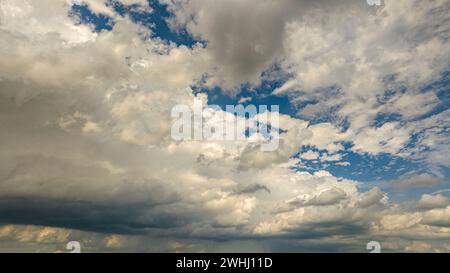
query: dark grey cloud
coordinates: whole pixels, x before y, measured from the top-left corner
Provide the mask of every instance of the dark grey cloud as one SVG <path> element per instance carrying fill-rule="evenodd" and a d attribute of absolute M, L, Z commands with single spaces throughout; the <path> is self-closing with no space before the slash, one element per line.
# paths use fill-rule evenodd
<path fill-rule="evenodd" d="M 199 39 L 207 42 L 213 63 L 217 64 L 217 71 L 211 74 L 210 84 L 220 86 L 229 92 L 235 93 L 238 86 L 245 83 L 256 84 L 260 82 L 261 73 L 286 57 L 283 43 L 285 38 L 287 25 L 292 21 L 301 20 L 307 17 L 312 20 L 314 13 L 319 17 L 314 20 L 321 20 L 325 22 L 331 18 L 338 18 L 340 13 L 356 10 L 366 14 L 369 6 L 363 1 L 354 0 L 348 1 L 337 0 L 332 1 L 324 0 L 313 1 L 307 0 L 253 1 L 248 0 L 240 1 L 215 1 L 193 0 L 185 1 L 167 0 L 163 2 L 169 3 L 169 8 L 175 15 L 171 20 L 172 26 L 186 28 L 189 33 Z M 326 18 L 321 14 L 327 14 Z"/>

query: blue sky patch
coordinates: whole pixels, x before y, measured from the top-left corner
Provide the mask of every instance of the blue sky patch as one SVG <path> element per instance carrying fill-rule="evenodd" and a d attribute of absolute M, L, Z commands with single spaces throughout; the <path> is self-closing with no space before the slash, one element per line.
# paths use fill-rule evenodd
<path fill-rule="evenodd" d="M 152 11 L 146 11 L 137 7 L 137 5 L 125 5 L 120 2 L 113 0 L 107 2 L 111 8 L 121 16 L 129 16 L 133 22 L 144 26 L 152 30 L 153 38 L 157 37 L 165 41 L 174 43 L 177 45 L 184 45 L 190 47 L 199 42 L 189 35 L 186 30 L 181 30 L 176 32 L 171 30 L 167 22 L 171 15 L 172 16 L 165 5 L 156 0 L 150 0 L 149 3 Z M 114 23 L 113 19 L 105 15 L 100 14 L 96 14 L 90 10 L 88 6 L 84 4 L 74 4 L 71 11 L 71 15 L 78 17 L 80 24 L 88 24 L 93 26 L 95 31 L 99 32 L 103 30 L 112 30 Z"/>
<path fill-rule="evenodd" d="M 74 4 L 72 8 L 70 13 L 71 17 L 75 17 L 79 20 L 78 24 L 87 24 L 92 26 L 97 33 L 103 30 L 112 30 L 114 24 L 112 19 L 107 16 L 100 14 L 96 14 L 91 11 L 87 5 L 83 4 L 82 5 Z"/>

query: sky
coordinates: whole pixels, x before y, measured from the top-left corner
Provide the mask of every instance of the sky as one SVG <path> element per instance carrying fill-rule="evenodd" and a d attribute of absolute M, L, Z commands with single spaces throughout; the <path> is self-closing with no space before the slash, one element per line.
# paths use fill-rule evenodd
<path fill-rule="evenodd" d="M 379 241 L 383 252 L 450 252 L 450 0 L 383 0 L 380 5 L 370 5 L 364 0 L 42 0 L 0 0 L 0 252 L 65 252 L 68 241 L 79 241 L 83 252 L 367 252 L 366 246 L 369 241 Z M 214 125 L 220 117 L 230 117 L 226 105 L 279 105 L 279 145 L 275 151 L 261 151 L 264 139 L 254 140 L 246 130 L 246 138 L 233 141 L 207 140 L 174 140 L 171 135 L 173 122 L 172 109 L 179 104 L 193 107 L 196 101 L 202 101 L 206 112 L 205 123 Z M 232 121 L 245 120 L 255 123 L 259 116 L 231 116 Z"/>

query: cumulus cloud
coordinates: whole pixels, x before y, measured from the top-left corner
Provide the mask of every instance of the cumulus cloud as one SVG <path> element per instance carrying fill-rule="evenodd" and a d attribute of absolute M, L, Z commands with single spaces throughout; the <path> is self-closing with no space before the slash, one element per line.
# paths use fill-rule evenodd
<path fill-rule="evenodd" d="M 428 131 L 422 140 L 428 144 L 421 154 L 432 166 L 439 160 L 439 164 L 448 166 L 449 162 L 438 157 L 446 152 L 426 152 L 425 149 L 444 151 L 448 151 L 448 143 L 434 142 L 430 139 L 442 137 L 448 139 L 448 134 L 436 131 L 430 132 L 423 122 L 417 121 L 418 117 L 425 115 L 443 103 L 436 95 L 437 90 L 429 89 L 425 92 L 420 90 L 428 83 L 439 80 L 449 65 L 448 28 L 447 20 L 449 7 L 447 1 L 433 1 L 431 5 L 418 1 L 385 1 L 384 6 L 373 14 L 368 14 L 351 3 L 345 13 L 335 12 L 324 20 L 318 20 L 319 16 L 313 16 L 292 20 L 286 23 L 283 47 L 287 58 L 281 62 L 288 73 L 294 76 L 274 92 L 274 94 L 289 94 L 294 97 L 294 101 L 317 100 L 318 103 L 308 105 L 300 110 L 299 115 L 316 116 L 332 110 L 338 123 L 345 119 L 349 125 L 345 138 L 355 144 L 353 150 L 375 154 L 386 152 L 411 159 L 415 157 L 416 151 L 408 147 L 411 135 Z M 380 113 L 401 115 L 403 122 L 388 122 L 377 127 L 372 126 Z M 440 121 L 438 126 L 448 126 L 448 121 Z M 391 95 L 386 95 L 386 90 L 392 90 Z M 440 116 L 447 117 L 448 113 L 443 112 Z M 355 14 L 367 14 L 364 16 L 355 16 Z M 404 121 L 411 121 L 406 127 Z M 340 137 L 335 133 L 334 138 Z"/>
<path fill-rule="evenodd" d="M 0 2 L 0 150 L 0 229 L 1 251 L 60 251 L 68 240 L 80 240 L 90 251 L 206 251 L 211 240 L 221 239 L 223 250 L 241 248 L 248 239 L 253 250 L 299 248 L 303 241 L 305 248 L 331 247 L 325 242 L 334 242 L 338 248 L 355 251 L 375 235 L 403 239 L 401 232 L 440 238 L 448 237 L 448 199 L 442 195 L 424 195 L 417 203 L 405 208 L 388 199 L 388 193 L 377 187 L 362 187 L 360 182 L 335 176 L 324 170 L 311 173 L 300 171 L 296 168 L 301 160 L 341 161 L 342 142 L 353 142 L 352 151 L 371 154 L 388 153 L 415 158 L 420 147 L 427 147 L 427 162 L 446 165 L 448 111 L 422 119 L 416 118 L 438 104 L 439 97 L 418 93 L 397 93 L 382 106 L 377 101 L 383 77 L 398 71 L 394 85 L 403 84 L 413 89 L 437 77 L 449 56 L 445 41 L 448 34 L 443 27 L 431 28 L 427 22 L 431 15 L 438 26 L 446 21 L 446 1 L 435 1 L 429 6 L 415 2 L 419 9 L 404 1 L 387 2 L 378 15 L 361 2 L 331 1 L 266 1 L 255 6 L 255 1 L 163 1 L 174 14 L 169 20 L 174 30 L 184 28 L 193 36 L 205 42 L 188 47 L 152 38 L 150 30 L 117 13 L 103 0 L 57 1 L 8 0 Z M 323 91 L 333 95 L 313 109 L 304 110 L 304 114 L 313 115 L 322 109 L 339 104 L 337 115 L 349 118 L 351 126 L 346 132 L 333 122 L 313 123 L 288 115 L 280 115 L 280 144 L 277 150 L 268 153 L 259 150 L 261 143 L 252 139 L 241 141 L 173 141 L 170 136 L 172 107 L 179 104 L 192 106 L 195 99 L 209 100 L 206 96 L 193 94 L 192 85 L 221 86 L 228 92 L 237 93 L 239 84 L 259 85 L 262 73 L 276 63 L 292 77 L 274 93 L 291 93 L 294 102 L 305 96 L 312 99 Z M 91 11 L 115 18 L 113 30 L 96 33 L 69 15 L 73 3 L 85 3 Z M 430 174 L 400 179 L 397 183 L 402 188 L 437 185 L 440 180 Z M 408 119 L 408 123 L 389 122 L 378 127 L 368 126 L 379 111 L 396 112 Z M 410 137 L 415 132 L 423 133 L 416 147 L 405 149 Z M 335 10 L 336 17 L 322 23 L 315 14 Z M 212 124 L 217 117 L 230 114 L 216 108 L 204 122 Z M 314 146 L 327 152 L 306 152 L 295 158 L 302 146 Z M 146 1 L 120 1 L 127 5 L 147 5 Z M 339 93 L 325 89 L 339 85 Z M 271 238 L 279 238 L 284 245 L 277 245 Z M 397 249 L 410 247 L 400 242 Z M 354 238 L 351 242 L 343 240 L 350 235 Z M 398 31 L 405 34 L 397 40 Z M 350 23 L 361 26 L 353 29 Z"/>
<path fill-rule="evenodd" d="M 441 194 L 433 195 L 423 194 L 425 195 L 422 195 L 419 201 L 419 207 L 424 209 L 428 209 L 443 208 L 447 207 L 449 203 L 449 199 Z"/>
<path fill-rule="evenodd" d="M 251 0 L 239 1 L 219 1 L 191 0 L 187 1 L 165 0 L 171 10 L 175 15 L 171 22 L 173 28 L 177 29 L 181 27 L 186 28 L 188 32 L 199 39 L 207 42 L 209 52 L 217 65 L 216 70 L 206 82 L 211 86 L 218 85 L 232 93 L 236 92 L 235 88 L 244 83 L 257 84 L 261 81 L 261 73 L 268 69 L 275 63 L 280 61 L 286 57 L 283 43 L 288 36 L 286 31 L 287 23 L 306 17 L 308 13 L 313 12 L 318 9 L 324 12 L 330 12 L 343 11 L 350 6 L 365 7 L 358 1 L 295 1 L 291 0 L 275 1 L 255 1 Z"/>

